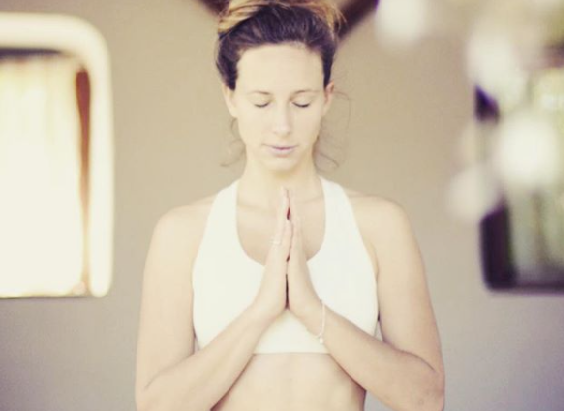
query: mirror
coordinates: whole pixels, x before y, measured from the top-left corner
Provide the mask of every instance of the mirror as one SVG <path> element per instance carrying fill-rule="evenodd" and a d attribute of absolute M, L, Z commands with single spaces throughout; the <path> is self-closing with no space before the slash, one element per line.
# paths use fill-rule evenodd
<path fill-rule="evenodd" d="M 475 115 L 480 136 L 479 146 L 491 170 L 491 178 L 496 178 L 497 204 L 485 215 L 480 224 L 481 249 L 484 280 L 491 289 L 508 291 L 543 290 L 564 290 L 564 46 L 557 44 L 550 47 L 541 48 L 538 53 L 521 59 L 520 71 L 513 84 L 514 88 L 501 91 L 496 95 L 492 88 L 489 92 L 478 86 L 475 92 Z"/>

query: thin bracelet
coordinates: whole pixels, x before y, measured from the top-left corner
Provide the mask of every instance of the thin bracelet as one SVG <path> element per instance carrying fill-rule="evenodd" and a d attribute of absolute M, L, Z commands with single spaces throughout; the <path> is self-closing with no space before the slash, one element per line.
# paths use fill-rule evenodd
<path fill-rule="evenodd" d="M 322 336 L 324 331 L 325 325 L 325 305 L 323 300 L 321 300 L 322 306 L 322 319 L 321 332 L 316 337 L 319 341 L 322 345 L 324 340 Z"/>

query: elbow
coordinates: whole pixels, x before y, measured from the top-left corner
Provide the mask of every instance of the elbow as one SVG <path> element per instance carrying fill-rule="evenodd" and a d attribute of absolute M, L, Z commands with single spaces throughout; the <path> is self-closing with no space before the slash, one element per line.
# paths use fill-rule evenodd
<path fill-rule="evenodd" d="M 444 370 L 442 369 L 437 372 L 437 385 L 435 397 L 436 397 L 436 402 L 437 404 L 435 409 L 438 411 L 442 411 L 444 410 L 445 402 L 445 381 Z"/>
<path fill-rule="evenodd" d="M 157 377 L 143 386 L 138 387 L 135 392 L 136 411 L 155 411 L 170 410 L 177 409 L 170 402 L 170 398 L 167 392 L 163 392 L 162 385 Z"/>
<path fill-rule="evenodd" d="M 444 409 L 444 390 L 440 390 L 433 393 L 434 394 L 427 399 L 428 407 L 425 408 L 430 411 L 443 411 Z"/>
<path fill-rule="evenodd" d="M 444 402 L 445 404 L 444 395 L 444 390 L 435 394 L 431 401 L 432 406 L 428 409 L 431 411 L 443 411 L 444 409 Z"/>
<path fill-rule="evenodd" d="M 162 401 L 157 402 L 152 399 L 149 399 L 146 393 L 136 395 L 136 411 L 155 411 L 162 410 L 163 406 Z"/>
<path fill-rule="evenodd" d="M 417 387 L 413 386 L 409 391 L 414 394 L 406 397 L 405 393 L 406 391 L 405 387 L 398 387 L 397 396 L 395 403 L 390 397 L 385 398 L 379 396 L 373 391 L 368 391 L 373 395 L 380 399 L 383 403 L 389 407 L 399 411 L 444 411 L 445 400 L 444 379 L 444 373 L 433 371 L 433 374 L 425 377 L 425 383 L 419 382 Z"/>
<path fill-rule="evenodd" d="M 433 377 L 428 379 L 428 384 L 421 390 L 417 396 L 411 398 L 410 404 L 406 403 L 402 410 L 407 411 L 443 411 L 444 409 L 445 398 L 444 393 L 444 376 L 439 372 L 434 372 Z"/>
<path fill-rule="evenodd" d="M 151 394 L 153 390 L 148 389 L 151 384 L 146 386 L 137 390 L 136 389 L 135 397 L 136 407 L 136 411 L 155 411 L 161 408 L 159 404 L 156 404 L 155 400 Z"/>
<path fill-rule="evenodd" d="M 434 377 L 430 386 L 426 391 L 425 395 L 420 399 L 419 403 L 415 406 L 414 410 L 439 411 L 443 411 L 445 402 L 445 391 L 444 372 L 440 371 L 434 373 Z"/>
<path fill-rule="evenodd" d="M 135 400 L 136 406 L 136 411 L 148 411 L 148 409 L 146 405 L 139 397 L 140 396 L 136 396 Z"/>
<path fill-rule="evenodd" d="M 153 411 L 174 410 L 207 411 L 211 408 L 201 403 L 201 398 L 196 396 L 190 396 L 191 400 L 181 399 L 173 399 L 169 393 L 165 393 L 161 391 L 157 392 L 156 391 L 154 386 L 149 386 L 144 389 L 137 391 L 135 395 L 136 411 Z"/>
<path fill-rule="evenodd" d="M 141 391 L 142 390 L 137 390 L 139 391 L 136 391 L 135 399 L 136 405 L 136 411 L 150 411 L 146 398 L 146 394 L 145 390 Z"/>

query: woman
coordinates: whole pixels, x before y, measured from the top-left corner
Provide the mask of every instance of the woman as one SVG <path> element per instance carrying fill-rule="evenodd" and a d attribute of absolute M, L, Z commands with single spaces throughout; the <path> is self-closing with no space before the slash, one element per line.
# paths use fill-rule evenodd
<path fill-rule="evenodd" d="M 439 338 L 425 278 L 421 256 L 406 215 L 400 206 L 386 199 L 349 190 L 318 175 L 314 159 L 324 141 L 319 135 L 321 120 L 330 107 L 334 87 L 330 77 L 336 42 L 335 30 L 339 12 L 323 0 L 284 1 L 244 0 L 232 2 L 220 21 L 217 61 L 228 111 L 236 119 L 247 156 L 243 175 L 215 195 L 166 213 L 156 224 L 145 267 L 138 346 L 136 398 L 139 410 L 308 411 L 362 411 L 367 390 L 393 410 L 439 410 L 443 408 L 444 375 Z M 381 327 L 382 341 L 374 337 L 378 319 Z"/>

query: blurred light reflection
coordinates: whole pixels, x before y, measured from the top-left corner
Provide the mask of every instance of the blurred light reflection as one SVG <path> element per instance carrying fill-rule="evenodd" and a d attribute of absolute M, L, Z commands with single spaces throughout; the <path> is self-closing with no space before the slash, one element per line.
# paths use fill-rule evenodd
<path fill-rule="evenodd" d="M 375 25 L 377 37 L 393 50 L 414 45 L 425 37 L 439 32 L 445 36 L 462 36 L 461 43 L 465 46 L 466 68 L 469 79 L 475 86 L 475 116 L 461 132 L 455 154 L 461 167 L 448 184 L 445 201 L 449 210 L 458 217 L 474 224 L 480 222 L 485 281 L 492 287 L 564 287 L 564 0 L 439 0 L 432 2 L 420 0 L 383 0 L 376 14 Z"/>
<path fill-rule="evenodd" d="M 492 154 L 496 167 L 505 187 L 526 192 L 533 191 L 540 187 L 548 187 L 557 183 L 562 176 L 562 156 L 561 137 L 549 118 L 538 111 L 522 110 L 510 114 L 504 119 L 497 132 L 497 138 L 496 145 Z"/>
<path fill-rule="evenodd" d="M 376 20 L 375 24 L 376 36 L 389 43 L 395 46 L 400 46 L 411 45 L 422 37 L 429 28 L 432 17 L 430 11 L 429 0 L 384 0 L 379 3 L 378 11 L 375 15 Z"/>

